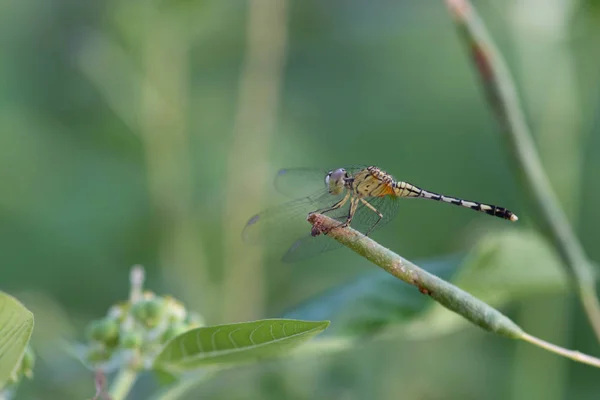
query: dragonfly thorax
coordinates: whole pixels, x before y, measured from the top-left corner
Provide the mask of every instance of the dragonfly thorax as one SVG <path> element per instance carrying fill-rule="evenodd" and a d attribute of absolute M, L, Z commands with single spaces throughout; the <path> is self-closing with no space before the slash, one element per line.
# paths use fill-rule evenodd
<path fill-rule="evenodd" d="M 328 173 L 325 178 L 325 183 L 329 193 L 333 195 L 337 195 L 343 192 L 344 188 L 346 187 L 346 183 L 350 178 L 348 172 L 344 168 L 340 168 L 329 172 Z"/>

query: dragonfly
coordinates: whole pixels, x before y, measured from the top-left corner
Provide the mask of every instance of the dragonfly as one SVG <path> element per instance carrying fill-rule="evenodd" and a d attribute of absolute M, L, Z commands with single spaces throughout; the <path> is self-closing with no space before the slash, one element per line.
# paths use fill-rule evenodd
<path fill-rule="evenodd" d="M 304 168 L 281 169 L 276 175 L 275 186 L 278 191 L 294 200 L 268 209 L 251 217 L 243 229 L 242 236 L 247 243 L 257 244 L 280 245 L 285 242 L 287 249 L 281 260 L 285 262 L 295 262 L 340 247 L 339 243 L 328 237 L 311 235 L 306 220 L 309 214 L 318 213 L 326 215 L 338 221 L 340 227 L 350 226 L 367 236 L 393 219 L 397 213 L 400 198 L 418 198 L 438 201 L 463 207 L 514 222 L 518 220 L 517 215 L 503 207 L 458 198 L 429 191 L 404 181 L 400 181 L 376 166 L 350 166 L 328 170 Z"/>

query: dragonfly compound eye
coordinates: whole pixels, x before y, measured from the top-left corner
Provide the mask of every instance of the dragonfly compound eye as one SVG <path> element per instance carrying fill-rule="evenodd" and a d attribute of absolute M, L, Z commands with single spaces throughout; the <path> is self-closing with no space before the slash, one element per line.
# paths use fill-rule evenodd
<path fill-rule="evenodd" d="M 330 194 L 336 195 L 341 193 L 344 188 L 344 179 L 346 175 L 345 170 L 340 168 L 333 171 L 329 173 L 326 179 L 326 183 Z"/>

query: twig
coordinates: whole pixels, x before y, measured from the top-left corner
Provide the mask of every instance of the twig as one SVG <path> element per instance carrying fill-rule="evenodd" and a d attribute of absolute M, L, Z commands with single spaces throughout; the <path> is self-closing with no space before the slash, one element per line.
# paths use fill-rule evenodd
<path fill-rule="evenodd" d="M 416 286 L 421 293 L 429 296 L 443 306 L 455 312 L 475 324 L 489 331 L 514 339 L 522 340 L 573 360 L 600 368 L 600 359 L 551 344 L 526 333 L 515 323 L 497 310 L 466 292 L 434 275 L 427 272 L 419 267 L 357 231 L 349 227 L 339 228 L 339 222 L 321 214 L 310 214 L 308 220 L 313 226 L 312 232 L 314 236 L 327 232 L 328 236 L 356 252 L 394 276 L 409 284 Z"/>
<path fill-rule="evenodd" d="M 470 51 L 478 71 L 489 103 L 499 124 L 523 187 L 531 199 L 540 215 L 538 219 L 544 234 L 548 236 L 564 262 L 565 267 L 578 289 L 578 294 L 597 337 L 600 341 L 600 304 L 597 297 L 593 268 L 562 209 L 545 173 L 522 110 L 514 83 L 505 63 L 475 11 L 467 0 L 445 0 L 461 34 Z"/>
<path fill-rule="evenodd" d="M 106 378 L 102 370 L 98 369 L 95 374 L 95 381 L 96 393 L 92 400 L 112 400 L 108 393 L 107 393 L 105 388 L 106 386 Z"/>
<path fill-rule="evenodd" d="M 568 350 L 545 341 L 530 335 L 526 333 L 524 333 L 521 339 L 544 349 L 555 353 L 578 362 L 590 365 L 597 367 L 600 367 L 600 359 L 587 355 L 578 351 Z"/>
<path fill-rule="evenodd" d="M 461 315 L 470 321 L 485 329 L 514 339 L 520 338 L 523 333 L 520 327 L 501 313 L 468 293 L 436 276 L 429 273 L 403 258 L 352 228 L 336 228 L 340 223 L 322 214 L 311 214 L 307 220 L 313 225 L 313 234 L 317 235 L 323 232 L 328 232 L 327 235 L 348 247 L 394 276 L 409 284 L 416 286 L 422 293 L 428 295 L 443 306 Z"/>

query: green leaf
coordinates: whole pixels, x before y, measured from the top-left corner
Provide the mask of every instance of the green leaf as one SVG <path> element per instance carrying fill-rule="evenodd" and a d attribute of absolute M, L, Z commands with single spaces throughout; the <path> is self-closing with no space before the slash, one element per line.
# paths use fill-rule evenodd
<path fill-rule="evenodd" d="M 568 280 L 557 254 L 542 236 L 532 231 L 511 230 L 503 232 L 489 234 L 482 238 L 459 271 L 452 279 L 452 283 L 483 301 L 497 308 L 513 301 L 538 294 L 561 293 L 568 290 Z M 411 331 L 419 336 L 452 332 L 467 322 L 459 316 L 448 311 L 436 304 L 411 327 Z"/>
<path fill-rule="evenodd" d="M 167 386 L 176 383 L 179 379 L 180 378 L 176 375 L 167 371 L 154 368 L 153 373 L 156 379 L 160 386 Z"/>
<path fill-rule="evenodd" d="M 311 319 L 328 319 L 332 321 L 332 325 L 325 335 L 330 336 L 368 334 L 378 331 L 391 324 L 406 322 L 421 315 L 427 306 L 431 304 L 431 300 L 413 287 L 380 269 L 374 269 L 369 272 L 340 285 L 333 287 L 324 293 L 301 304 L 284 314 L 284 318 Z M 462 263 L 465 256 L 451 256 L 439 260 L 416 263 L 422 268 L 444 279 L 450 279 Z"/>
<path fill-rule="evenodd" d="M 214 365 L 232 364 L 259 360 L 263 358 L 278 356 L 307 341 L 327 328 L 330 321 L 306 321 L 286 319 L 268 319 L 256 321 L 197 328 L 184 333 L 176 337 L 167 343 L 155 361 L 155 368 L 174 373 L 188 371 L 205 366 Z"/>
<path fill-rule="evenodd" d="M 373 271 L 352 281 L 335 287 L 286 313 L 285 318 L 330 319 L 333 323 L 328 335 L 346 335 L 351 336 L 373 334 L 385 329 L 398 328 L 406 334 L 420 338 L 442 334 L 455 330 L 468 323 L 465 319 L 439 305 L 421 293 L 413 286 L 405 283 L 379 269 Z M 422 268 L 450 282 L 492 306 L 498 307 L 517 299 L 541 293 L 557 293 L 567 289 L 567 281 L 556 254 L 539 234 L 529 231 L 507 230 L 485 235 L 465 257 L 452 257 L 432 262 L 415 262 Z"/>
<path fill-rule="evenodd" d="M 30 339 L 33 328 L 34 322 L 33 314 L 18 301 L 13 297 L 3 292 L 0 292 L 0 388 L 4 387 L 19 364 L 24 354 L 27 345 Z"/>

